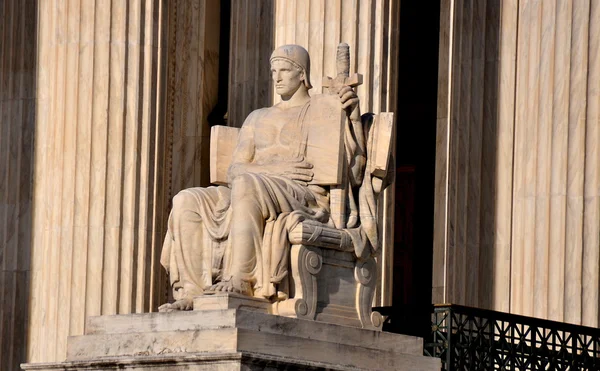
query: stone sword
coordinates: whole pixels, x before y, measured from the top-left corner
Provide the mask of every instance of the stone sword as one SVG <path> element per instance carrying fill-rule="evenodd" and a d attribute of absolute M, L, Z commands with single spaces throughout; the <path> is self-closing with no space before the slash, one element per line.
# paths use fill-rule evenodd
<path fill-rule="evenodd" d="M 349 74 L 350 66 L 350 60 L 349 45 L 346 43 L 340 43 L 337 48 L 336 61 L 337 76 L 333 79 L 329 77 L 324 77 L 322 85 L 328 88 L 330 94 L 338 94 L 341 89 L 345 86 L 349 86 L 354 88 L 362 84 L 363 75 L 359 74 L 353 74 L 350 78 Z M 330 214 L 337 229 L 342 229 L 346 228 L 346 199 L 347 191 L 345 181 L 338 185 L 332 185 L 330 189 Z M 344 173 L 343 178 L 347 178 L 347 166 L 346 155 L 342 156 Z"/>

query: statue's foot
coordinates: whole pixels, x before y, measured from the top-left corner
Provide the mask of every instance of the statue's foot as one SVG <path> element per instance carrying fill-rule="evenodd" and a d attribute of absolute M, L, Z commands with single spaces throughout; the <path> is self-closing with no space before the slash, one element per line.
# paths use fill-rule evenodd
<path fill-rule="evenodd" d="M 221 281 L 211 286 L 210 291 L 217 292 L 231 292 L 249 296 L 252 296 L 252 288 L 250 283 L 246 281 L 232 277 L 230 279 Z"/>
<path fill-rule="evenodd" d="M 180 299 L 172 303 L 167 303 L 162 305 L 158 308 L 159 312 L 167 312 L 165 313 L 176 311 L 188 311 L 193 309 L 193 299 L 189 298 L 183 298 L 185 299 Z"/>

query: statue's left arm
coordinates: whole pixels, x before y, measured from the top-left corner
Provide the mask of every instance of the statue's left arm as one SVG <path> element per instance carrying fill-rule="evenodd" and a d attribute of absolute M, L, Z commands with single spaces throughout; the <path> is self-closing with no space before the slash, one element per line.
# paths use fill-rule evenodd
<path fill-rule="evenodd" d="M 342 107 L 347 113 L 349 124 L 346 128 L 345 133 L 345 145 L 348 151 L 349 173 L 350 180 L 353 187 L 360 186 L 362 182 L 366 160 L 366 145 L 361 118 L 359 103 L 359 99 L 355 91 L 350 86 L 345 86 L 340 90 L 339 95 Z"/>

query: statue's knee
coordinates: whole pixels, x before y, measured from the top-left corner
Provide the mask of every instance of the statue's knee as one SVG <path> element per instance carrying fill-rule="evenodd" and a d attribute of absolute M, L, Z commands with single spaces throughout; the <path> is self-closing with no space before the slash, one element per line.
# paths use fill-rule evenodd
<path fill-rule="evenodd" d="M 176 212 L 183 209 L 188 207 L 192 204 L 193 200 L 193 195 L 189 192 L 186 190 L 182 190 L 184 191 L 181 191 L 173 197 L 173 212 Z"/>
<path fill-rule="evenodd" d="M 251 174 L 240 174 L 233 180 L 230 186 L 232 194 L 232 200 L 234 200 L 250 196 L 251 197 L 256 196 L 255 188 L 255 184 L 253 178 Z"/>

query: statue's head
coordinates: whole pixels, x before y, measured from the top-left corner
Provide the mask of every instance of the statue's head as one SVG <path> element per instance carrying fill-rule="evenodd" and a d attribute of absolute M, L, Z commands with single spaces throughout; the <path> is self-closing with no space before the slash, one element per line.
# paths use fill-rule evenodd
<path fill-rule="evenodd" d="M 310 81 L 310 58 L 306 49 L 298 45 L 283 45 L 274 50 L 270 58 L 271 65 L 276 61 L 285 61 L 292 64 L 296 68 L 302 71 L 304 76 L 303 83 L 307 90 L 312 88 Z"/>

